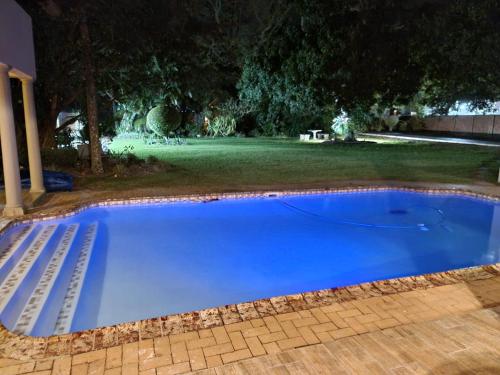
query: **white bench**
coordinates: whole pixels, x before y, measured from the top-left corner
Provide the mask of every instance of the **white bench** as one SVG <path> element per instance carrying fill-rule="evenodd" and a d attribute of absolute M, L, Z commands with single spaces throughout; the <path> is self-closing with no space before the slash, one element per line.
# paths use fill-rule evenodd
<path fill-rule="evenodd" d="M 301 142 L 302 141 L 309 141 L 311 136 L 310 134 L 300 134 L 299 138 Z"/>

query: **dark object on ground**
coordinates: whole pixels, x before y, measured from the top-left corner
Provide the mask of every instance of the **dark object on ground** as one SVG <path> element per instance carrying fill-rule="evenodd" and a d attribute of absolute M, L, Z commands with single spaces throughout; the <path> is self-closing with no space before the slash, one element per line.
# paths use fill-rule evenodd
<path fill-rule="evenodd" d="M 67 173 L 43 170 L 43 175 L 44 185 L 47 192 L 67 191 L 71 191 L 73 187 L 73 177 Z M 28 170 L 20 170 L 21 184 L 22 189 L 29 189 L 31 186 L 31 184 Z M 3 190 L 4 188 L 3 177 L 0 183 L 0 189 Z"/>

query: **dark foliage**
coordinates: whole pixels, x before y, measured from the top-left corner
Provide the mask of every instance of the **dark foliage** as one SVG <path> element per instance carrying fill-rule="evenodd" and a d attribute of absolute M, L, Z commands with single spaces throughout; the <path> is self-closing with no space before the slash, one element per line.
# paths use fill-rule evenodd
<path fill-rule="evenodd" d="M 236 122 L 236 132 L 247 134 L 297 134 L 311 127 L 328 129 L 334 114 L 343 110 L 349 113 L 368 109 L 375 103 L 381 108 L 418 101 L 445 111 L 458 100 L 468 100 L 478 109 L 500 98 L 500 47 L 500 0 L 407 0 L 316 0 L 271 1 L 217 0 L 93 0 L 19 0 L 33 18 L 38 69 L 37 94 L 41 133 L 44 147 L 54 147 L 56 115 L 63 110 L 81 111 L 86 122 L 89 76 L 95 76 L 99 131 L 111 134 L 122 116 L 130 119 L 132 128 L 136 120 L 144 119 L 150 109 L 159 105 L 175 107 L 182 114 L 180 134 L 203 132 L 200 119 L 222 113 Z M 89 74 L 84 65 L 87 51 L 81 35 L 82 14 L 86 14 L 95 73 Z M 227 114 L 228 102 L 234 113 Z"/>

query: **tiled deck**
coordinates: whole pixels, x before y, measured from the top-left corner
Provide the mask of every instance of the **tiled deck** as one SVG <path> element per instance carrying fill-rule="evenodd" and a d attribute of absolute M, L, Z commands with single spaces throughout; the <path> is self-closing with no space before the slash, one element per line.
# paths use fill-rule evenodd
<path fill-rule="evenodd" d="M 446 317 L 433 321 L 406 325 L 366 334 L 340 339 L 330 343 L 314 345 L 282 353 L 269 355 L 197 372 L 198 375 L 219 375 L 250 374 L 254 375 L 275 374 L 443 374 L 451 375 L 480 374 L 500 374 L 500 308 L 474 311 L 463 315 Z"/>
<path fill-rule="evenodd" d="M 154 338 L 142 338 L 138 341 L 80 354 L 24 361 L 0 358 L 0 375 L 30 374 L 35 375 L 138 375 L 168 375 L 216 367 L 216 371 L 206 371 L 207 374 L 270 373 L 328 373 L 338 369 L 342 373 L 426 373 L 431 370 L 442 373 L 491 373 L 500 362 L 500 321 L 498 317 L 500 302 L 500 275 L 484 279 L 343 302 L 336 302 L 309 309 L 302 309 L 200 330 Z"/>

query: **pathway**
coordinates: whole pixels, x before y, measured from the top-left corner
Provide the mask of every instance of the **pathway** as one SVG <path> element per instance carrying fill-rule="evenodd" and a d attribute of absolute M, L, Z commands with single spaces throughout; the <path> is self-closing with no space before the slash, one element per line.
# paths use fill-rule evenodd
<path fill-rule="evenodd" d="M 490 140 L 473 139 L 456 137 L 450 137 L 439 135 L 427 135 L 407 133 L 389 132 L 391 133 L 379 132 L 369 132 L 361 134 L 363 135 L 393 139 L 430 142 L 447 143 L 470 145 L 486 146 L 493 147 L 500 147 L 500 141 Z"/>

